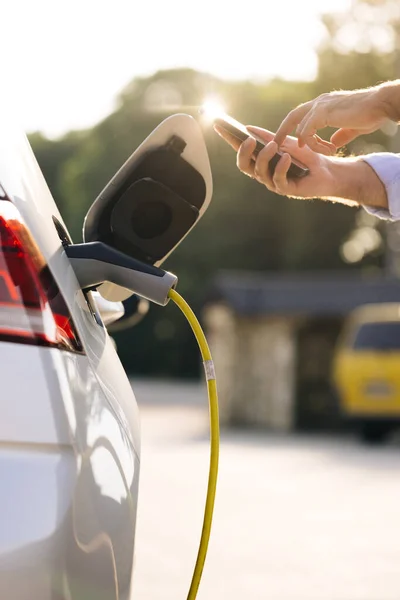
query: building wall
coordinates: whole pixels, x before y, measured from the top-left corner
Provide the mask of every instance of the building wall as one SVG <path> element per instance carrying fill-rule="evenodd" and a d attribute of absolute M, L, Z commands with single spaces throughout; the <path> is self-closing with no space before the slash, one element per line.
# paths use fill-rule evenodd
<path fill-rule="evenodd" d="M 288 431 L 293 427 L 295 419 L 296 349 L 295 321 L 287 318 L 273 317 L 247 318 L 236 316 L 227 306 L 215 304 L 207 308 L 205 315 L 207 331 L 217 371 L 219 392 L 221 397 L 221 422 L 228 424 L 253 425 Z"/>

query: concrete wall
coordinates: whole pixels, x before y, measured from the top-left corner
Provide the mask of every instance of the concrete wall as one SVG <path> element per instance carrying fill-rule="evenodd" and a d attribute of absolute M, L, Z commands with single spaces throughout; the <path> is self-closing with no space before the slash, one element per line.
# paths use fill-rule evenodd
<path fill-rule="evenodd" d="M 214 304 L 205 310 L 205 317 L 207 332 L 217 371 L 219 392 L 221 397 L 221 422 L 227 424 L 253 425 L 288 431 L 294 426 L 295 400 L 296 321 L 287 318 L 273 317 L 248 318 L 238 317 L 225 305 Z"/>

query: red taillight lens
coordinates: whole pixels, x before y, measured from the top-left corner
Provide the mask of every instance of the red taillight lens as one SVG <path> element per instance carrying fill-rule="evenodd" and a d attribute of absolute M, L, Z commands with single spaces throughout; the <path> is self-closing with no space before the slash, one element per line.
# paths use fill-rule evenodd
<path fill-rule="evenodd" d="M 82 345 L 76 332 L 67 307 L 55 281 L 38 247 L 14 205 L 9 200 L 0 200 L 0 339 L 56 347 L 72 351 L 82 352 Z"/>

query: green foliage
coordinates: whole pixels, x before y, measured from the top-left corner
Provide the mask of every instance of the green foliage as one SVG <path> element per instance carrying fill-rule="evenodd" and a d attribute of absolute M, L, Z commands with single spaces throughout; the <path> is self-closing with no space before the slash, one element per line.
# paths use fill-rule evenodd
<path fill-rule="evenodd" d="M 66 196 L 63 184 L 62 173 L 65 165 L 69 159 L 74 158 L 78 151 L 80 144 L 85 138 L 87 134 L 84 132 L 72 132 L 68 134 L 60 140 L 56 141 L 50 140 L 45 137 L 39 132 L 35 132 L 29 136 L 30 142 L 33 148 L 38 162 L 46 178 L 47 183 L 56 201 L 60 211 L 63 215 L 69 208 L 69 203 Z"/>
<path fill-rule="evenodd" d="M 137 78 L 120 94 L 116 110 L 107 118 L 88 131 L 72 133 L 57 141 L 48 140 L 38 133 L 31 135 L 31 142 L 44 173 L 74 240 L 80 241 L 83 218 L 91 204 L 104 186 L 132 152 L 162 119 L 176 112 L 186 112 L 196 116 L 198 105 L 210 94 L 219 96 L 224 100 L 230 113 L 243 122 L 261 125 L 274 130 L 290 109 L 322 92 L 333 89 L 363 87 L 394 76 L 396 65 L 395 54 L 374 49 L 367 53 L 356 47 L 343 50 L 339 43 L 344 28 L 359 21 L 354 9 L 345 17 L 325 17 L 325 23 L 329 36 L 320 53 L 320 66 L 317 81 L 309 83 L 276 80 L 257 84 L 250 82 L 225 82 L 189 69 L 163 71 L 146 78 Z M 209 128 L 204 131 L 214 178 L 213 202 L 201 222 L 170 258 L 165 266 L 179 275 L 181 292 L 196 310 L 200 309 L 206 289 L 216 272 L 221 269 L 272 271 L 292 271 L 312 269 L 346 269 L 338 249 L 353 230 L 357 211 L 335 204 L 293 200 L 277 196 L 236 171 L 234 153 Z M 190 331 L 178 311 L 170 306 L 165 309 L 153 307 L 144 321 L 134 329 L 117 336 L 117 343 L 122 360 L 129 371 L 138 373 L 177 376 L 192 376 L 198 369 L 198 353 Z M 380 265 L 381 257 L 365 257 L 362 266 Z M 381 131 L 372 140 L 384 146 L 388 140 Z M 395 34 L 398 21 L 389 19 L 385 26 L 389 28 L 392 21 Z M 357 2 L 357 6 L 375 3 Z"/>

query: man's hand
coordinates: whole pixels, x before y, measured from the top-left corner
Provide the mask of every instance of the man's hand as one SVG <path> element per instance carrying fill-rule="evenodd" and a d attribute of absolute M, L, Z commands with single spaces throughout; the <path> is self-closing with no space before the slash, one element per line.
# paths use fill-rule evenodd
<path fill-rule="evenodd" d="M 236 138 L 217 126 L 214 128 L 237 152 L 237 166 L 244 173 L 262 183 L 270 190 L 278 194 L 298 198 L 322 198 L 335 200 L 350 205 L 364 204 L 381 208 L 387 208 L 387 200 L 385 188 L 380 180 L 371 167 L 363 161 L 358 159 L 349 159 L 327 156 L 315 152 L 308 147 L 299 148 L 295 137 L 286 137 L 280 149 L 283 154 L 275 169 L 273 177 L 268 170 L 269 162 L 276 152 L 278 148 L 272 132 L 258 127 L 248 126 L 249 138 L 241 144 Z M 288 179 L 287 175 L 291 162 L 291 156 L 305 165 L 310 171 L 309 175 L 302 178 Z M 250 135 L 253 134 L 267 145 L 254 160 L 253 153 L 257 142 Z"/>
<path fill-rule="evenodd" d="M 278 129 L 275 138 L 276 143 L 280 146 L 288 135 L 296 128 L 299 148 L 307 145 L 318 153 L 324 151 L 316 134 L 318 130 L 327 126 L 339 128 L 330 138 L 332 152 L 363 134 L 368 134 L 378 129 L 387 119 L 398 120 L 396 116 L 399 109 L 394 110 L 400 95 L 398 82 L 387 84 L 364 90 L 334 92 L 323 94 L 315 99 L 299 106 L 289 113 Z"/>
<path fill-rule="evenodd" d="M 237 166 L 242 172 L 264 184 L 270 190 L 278 194 L 294 197 L 309 198 L 332 196 L 335 192 L 338 183 L 334 178 L 331 172 L 334 159 L 314 152 L 307 147 L 299 149 L 296 138 L 287 137 L 281 147 L 282 156 L 275 169 L 273 177 L 269 174 L 268 163 L 278 149 L 272 132 L 258 127 L 248 126 L 249 138 L 241 144 L 235 137 L 231 136 L 216 125 L 215 130 L 238 152 L 237 159 Z M 310 172 L 306 177 L 295 179 L 288 179 L 287 175 L 291 162 L 291 155 L 309 168 Z M 256 145 L 255 139 L 251 137 L 252 133 L 266 144 L 265 148 L 259 153 L 256 161 L 251 157 Z"/>

